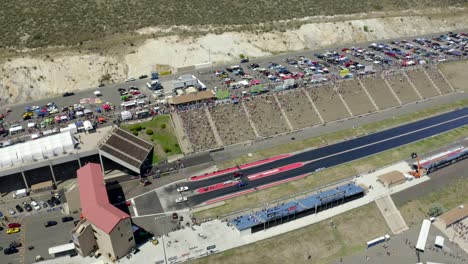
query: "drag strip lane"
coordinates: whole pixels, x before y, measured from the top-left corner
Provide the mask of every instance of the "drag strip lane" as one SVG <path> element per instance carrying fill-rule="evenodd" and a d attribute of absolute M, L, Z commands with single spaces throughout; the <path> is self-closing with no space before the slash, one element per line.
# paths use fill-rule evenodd
<path fill-rule="evenodd" d="M 460 117 L 468 115 L 468 108 L 462 108 L 464 109 L 457 110 L 433 117 L 425 119 L 383 131 L 371 134 L 346 141 L 303 152 L 277 161 L 251 168 L 242 170 L 243 174 L 246 176 L 283 166 L 297 162 L 305 162 L 315 160 L 325 156 L 329 156 L 349 149 L 353 149 L 373 142 L 384 140 L 384 139 L 400 135 L 426 127 Z M 188 183 L 188 186 L 193 189 L 226 181 L 232 178 L 231 175 L 224 175 L 204 180 L 203 183 L 198 182 Z M 417 137 L 418 140 L 428 136 L 421 135 L 421 137 Z M 436 133 L 429 135 L 430 137 Z"/>
<path fill-rule="evenodd" d="M 259 179 L 273 175 L 296 169 L 301 167 L 305 165 L 304 164 L 303 162 L 299 162 L 295 163 L 287 165 L 281 167 L 266 171 L 251 175 L 247 177 L 250 181 L 258 180 Z"/>
<path fill-rule="evenodd" d="M 344 150 L 339 153 L 329 155 L 313 160 L 302 167 L 256 180 L 249 183 L 248 187 L 253 188 L 305 174 L 309 174 L 319 168 L 326 167 L 330 167 L 365 157 L 397 147 L 439 134 L 468 124 L 468 114 L 458 117 L 422 128 L 416 129 L 414 131 L 401 134 L 378 142 L 365 144 L 361 147 Z M 223 195 L 237 192 L 238 188 L 227 188 L 220 191 L 217 191 L 206 194 L 193 196 L 190 200 L 190 204 L 196 205 Z"/>

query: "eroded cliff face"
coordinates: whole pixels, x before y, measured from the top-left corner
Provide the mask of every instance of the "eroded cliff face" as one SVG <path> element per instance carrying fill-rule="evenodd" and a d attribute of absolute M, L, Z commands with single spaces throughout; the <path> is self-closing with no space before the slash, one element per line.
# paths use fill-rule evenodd
<path fill-rule="evenodd" d="M 239 54 L 243 54 L 252 58 L 267 56 L 280 52 L 319 48 L 324 46 L 337 45 L 392 38 L 427 34 L 468 28 L 468 11 L 451 16 L 398 16 L 382 18 L 354 19 L 350 16 L 345 16 L 340 20 L 332 22 L 317 22 L 304 24 L 298 28 L 281 32 L 256 33 L 244 32 L 227 32 L 220 34 L 207 34 L 197 37 L 189 37 L 176 35 L 157 38 L 150 38 L 131 50 L 123 50 L 121 54 L 113 55 L 65 53 L 36 56 L 24 56 L 20 58 L 11 58 L 0 65 L 1 80 L 0 85 L 0 104 L 4 105 L 56 95 L 68 90 L 77 90 L 95 87 L 101 82 L 119 82 L 130 76 L 136 77 L 142 74 L 147 74 L 157 65 L 167 65 L 173 68 L 192 65 L 209 61 L 220 63 L 238 60 Z M 137 32 L 141 34 L 152 33 L 151 28 Z"/>

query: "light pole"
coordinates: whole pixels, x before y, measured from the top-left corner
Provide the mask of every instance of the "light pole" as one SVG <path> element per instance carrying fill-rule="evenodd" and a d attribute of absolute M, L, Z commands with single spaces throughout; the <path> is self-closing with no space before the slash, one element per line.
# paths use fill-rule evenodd
<path fill-rule="evenodd" d="M 164 257 L 164 263 L 167 264 L 168 262 L 166 253 L 165 244 L 164 238 L 164 234 L 161 236 L 162 240 L 163 247 Z"/>

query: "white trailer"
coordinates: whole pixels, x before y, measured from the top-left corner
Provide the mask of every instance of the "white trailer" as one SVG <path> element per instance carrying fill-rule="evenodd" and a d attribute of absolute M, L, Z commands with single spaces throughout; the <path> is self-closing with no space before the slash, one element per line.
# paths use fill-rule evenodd
<path fill-rule="evenodd" d="M 426 244 L 430 229 L 431 224 L 430 220 L 426 219 L 424 219 L 422 223 L 420 231 L 416 245 L 416 249 L 419 251 L 424 252 Z"/>
<path fill-rule="evenodd" d="M 20 198 L 28 196 L 28 192 L 27 189 L 22 189 L 15 191 L 13 194 L 13 198 Z"/>

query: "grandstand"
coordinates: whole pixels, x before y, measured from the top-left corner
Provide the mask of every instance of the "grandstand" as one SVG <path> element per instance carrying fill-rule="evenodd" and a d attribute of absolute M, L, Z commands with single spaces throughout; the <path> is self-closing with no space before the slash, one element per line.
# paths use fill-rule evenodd
<path fill-rule="evenodd" d="M 386 76 L 386 78 L 388 82 L 396 94 L 402 102 L 403 104 L 419 100 L 418 94 L 416 92 L 412 87 L 405 76 L 402 73 L 398 72 L 396 73 L 390 74 Z"/>
<path fill-rule="evenodd" d="M 295 89 L 277 93 L 277 97 L 280 103 L 292 125 L 294 129 L 300 129 L 312 126 L 320 123 L 320 119 L 313 108 L 311 103 L 308 99 L 303 90 Z"/>
<path fill-rule="evenodd" d="M 300 199 L 245 215 L 239 216 L 229 222 L 242 234 L 251 234 L 263 230 L 312 214 L 328 209 L 364 196 L 364 189 L 354 184 L 350 183 Z"/>
<path fill-rule="evenodd" d="M 294 130 L 302 129 L 322 123 L 326 123 L 359 116 L 388 108 L 437 96 L 453 91 L 437 67 L 416 67 L 411 69 L 391 71 L 386 71 L 381 75 L 370 75 L 352 79 L 318 84 L 307 85 L 299 89 L 274 89 L 272 85 L 256 84 L 235 89 L 230 89 L 228 84 L 224 89 L 218 89 L 216 93 L 217 102 L 211 100 L 201 103 L 177 106 L 183 124 L 185 135 L 181 137 L 190 141 L 194 152 L 212 149 L 225 145 L 231 145 L 255 139 L 272 136 Z M 209 122 L 209 116 L 199 107 L 207 107 L 214 122 Z M 247 112 L 243 113 L 241 108 L 245 108 Z M 274 92 L 266 93 L 271 88 Z M 214 132 L 212 123 L 216 124 Z"/>
<path fill-rule="evenodd" d="M 225 144 L 229 145 L 250 140 L 255 139 L 255 135 L 250 123 L 246 121 L 247 117 L 245 112 L 243 108 L 240 104 L 233 104 L 229 103 L 227 104 L 219 104 L 213 107 L 209 108 L 211 114 L 215 123 L 220 136 Z"/>
<path fill-rule="evenodd" d="M 139 174 L 142 166 L 153 149 L 153 145 L 152 144 L 141 139 L 120 128 L 115 128 L 99 147 L 99 154 L 122 165 L 123 166 Z"/>
<path fill-rule="evenodd" d="M 252 98 L 253 100 L 249 101 L 246 105 L 251 117 L 257 128 L 260 135 L 263 136 L 271 136 L 277 134 L 283 133 L 288 131 L 287 125 L 285 120 L 282 115 L 278 104 L 274 98 L 272 94 L 264 94 L 266 95 L 257 96 Z"/>
<path fill-rule="evenodd" d="M 194 110 L 182 111 L 178 113 L 183 121 L 184 129 L 186 135 L 191 143 L 193 148 L 196 152 L 209 149 L 216 148 L 217 144 L 207 116 L 204 108 L 192 109 Z"/>

